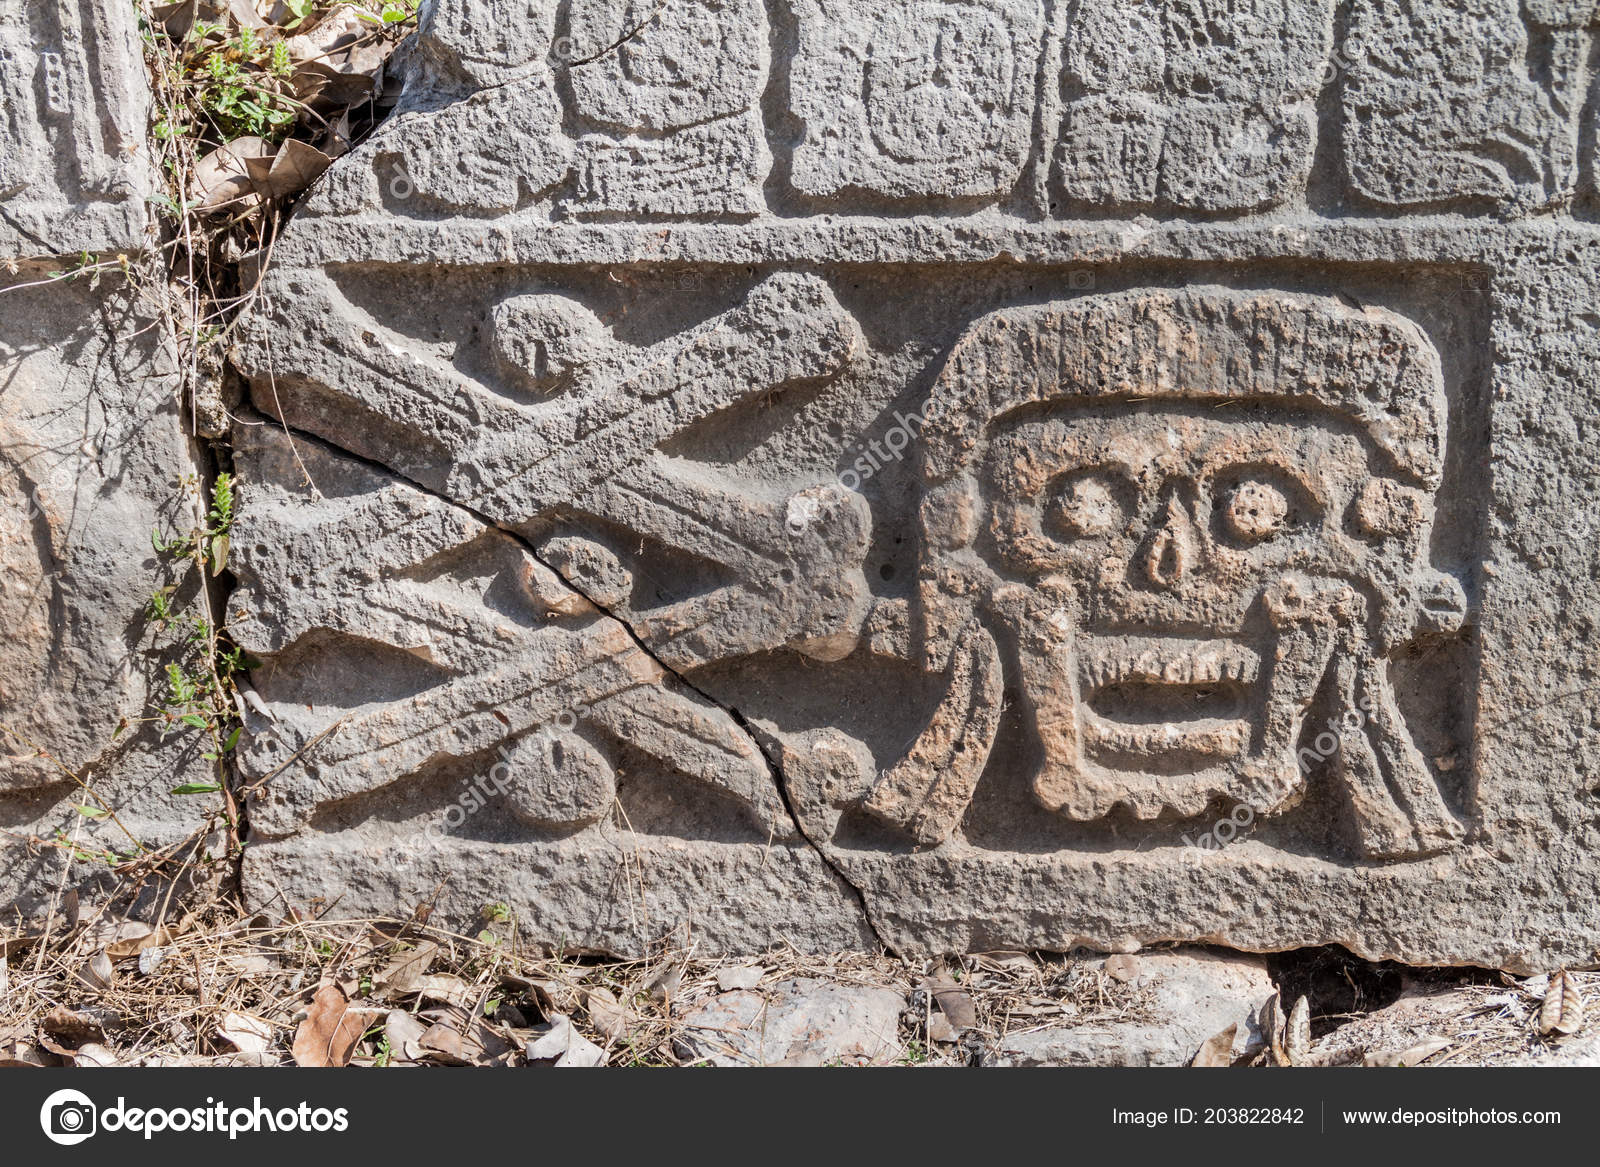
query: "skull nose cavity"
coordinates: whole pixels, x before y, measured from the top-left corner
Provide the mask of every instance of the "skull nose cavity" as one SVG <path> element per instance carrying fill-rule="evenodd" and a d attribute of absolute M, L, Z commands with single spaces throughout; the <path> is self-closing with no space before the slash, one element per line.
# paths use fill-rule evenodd
<path fill-rule="evenodd" d="M 1191 551 L 1191 541 L 1188 525 L 1179 502 L 1175 498 L 1168 501 L 1165 518 L 1150 546 L 1145 563 L 1147 578 L 1159 588 L 1170 589 L 1178 585 L 1188 569 Z"/>

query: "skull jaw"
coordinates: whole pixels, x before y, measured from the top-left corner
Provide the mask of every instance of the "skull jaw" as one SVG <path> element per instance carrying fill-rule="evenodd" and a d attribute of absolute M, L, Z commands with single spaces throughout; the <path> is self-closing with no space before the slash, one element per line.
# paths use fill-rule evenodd
<path fill-rule="evenodd" d="M 1073 821 L 1096 821 L 1123 807 L 1137 819 L 1150 820 L 1169 813 L 1188 819 L 1199 815 L 1219 799 L 1249 807 L 1257 816 L 1272 813 L 1295 801 L 1305 788 L 1305 779 L 1289 750 L 1272 757 L 1247 753 L 1225 762 L 1183 772 L 1166 772 L 1168 758 L 1154 760 L 1165 768 L 1136 770 L 1121 766 L 1107 766 L 1084 756 L 1055 756 L 1048 752 L 1032 783 L 1036 798 L 1047 809 Z M 1220 748 L 1239 745 L 1238 722 L 1186 727 L 1183 732 L 1191 741 L 1203 734 Z"/>
<path fill-rule="evenodd" d="M 1306 771 L 1295 751 L 1313 698 L 1331 676 L 1342 713 L 1362 710 L 1342 737 L 1330 765 L 1351 806 L 1363 855 L 1372 860 L 1415 859 L 1453 848 L 1465 837 L 1412 743 L 1388 685 L 1382 661 L 1364 641 L 1365 603 L 1344 581 L 1285 577 L 1266 588 L 1261 597 L 1271 628 L 1258 660 L 1263 677 L 1248 667 L 1253 651 L 1238 638 L 1185 643 L 1172 638 L 1130 638 L 1134 650 L 1107 654 L 1086 637 L 1058 597 L 1006 607 L 1018 637 L 1020 661 L 1044 754 L 1032 787 L 1041 805 L 1073 821 L 1098 821 L 1120 806 L 1142 821 L 1168 814 L 1194 818 L 1219 798 L 1250 808 L 1258 816 L 1282 811 L 1298 801 L 1306 787 Z M 1249 695 L 1237 717 L 1117 722 L 1097 714 L 1088 698 L 1108 680 L 1125 676 L 1179 686 L 1197 680 L 1239 682 Z"/>
<path fill-rule="evenodd" d="M 1197 641 L 1157 637 L 1082 637 L 1075 630 L 1061 635 L 1062 621 L 1019 637 L 1022 669 L 1044 755 L 1033 781 L 1034 796 L 1048 809 L 1074 821 L 1095 821 L 1122 807 L 1142 821 L 1169 814 L 1193 818 L 1219 798 L 1243 804 L 1262 815 L 1297 799 L 1306 784 L 1291 750 L 1307 704 L 1291 681 L 1274 667 L 1271 677 L 1259 676 L 1262 660 L 1274 660 L 1276 650 L 1260 655 L 1237 638 Z M 1139 700 L 1164 696 L 1179 703 L 1198 686 L 1232 690 L 1231 706 L 1185 717 L 1139 716 Z M 1133 708 L 1116 717 L 1095 709 L 1097 699 L 1130 686 L 1134 686 Z M 1273 716 L 1271 710 L 1287 708 L 1291 716 Z"/>

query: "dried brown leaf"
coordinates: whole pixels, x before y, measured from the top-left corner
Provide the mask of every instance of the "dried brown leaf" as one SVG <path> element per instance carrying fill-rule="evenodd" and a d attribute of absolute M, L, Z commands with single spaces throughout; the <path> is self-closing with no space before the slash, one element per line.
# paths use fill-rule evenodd
<path fill-rule="evenodd" d="M 300 194 L 328 169 L 333 160 L 321 151 L 300 141 L 290 139 L 284 143 L 272 157 L 266 174 L 260 178 L 252 177 L 257 192 L 267 199 L 285 199 Z"/>
<path fill-rule="evenodd" d="M 0 1046 L 0 1068 L 22 1067 L 33 1068 L 42 1068 L 54 1064 L 40 1047 L 29 1041 L 15 1041 Z"/>
<path fill-rule="evenodd" d="M 441 1023 L 431 1026 L 415 1044 L 428 1056 L 449 1065 L 488 1065 L 508 1052 L 510 1046 L 487 1026 L 480 1023 L 469 1024 L 464 1033 Z"/>
<path fill-rule="evenodd" d="M 1232 1052 L 1236 1037 L 1238 1027 L 1236 1023 L 1209 1038 L 1200 1047 L 1190 1065 L 1194 1067 L 1230 1067 L 1233 1061 Z"/>
<path fill-rule="evenodd" d="M 297 66 L 289 82 L 297 99 L 308 105 L 327 110 L 355 105 L 372 97 L 376 90 L 376 78 L 369 74 L 347 72 L 320 60 L 307 60 Z"/>
<path fill-rule="evenodd" d="M 26 935 L 0 941 L 0 960 L 7 960 L 14 955 L 29 948 L 38 943 L 41 938 L 41 935 Z"/>
<path fill-rule="evenodd" d="M 106 1034 L 102 1017 L 86 1011 L 78 1011 L 59 1004 L 47 1014 L 41 1023 L 42 1043 L 53 1052 L 66 1055 L 78 1047 L 91 1042 L 104 1042 Z"/>
<path fill-rule="evenodd" d="M 1538 1018 L 1538 1031 L 1544 1035 L 1567 1036 L 1577 1032 L 1582 1025 L 1584 1014 L 1584 1002 L 1576 981 L 1564 968 L 1550 976 Z"/>
<path fill-rule="evenodd" d="M 192 176 L 190 198 L 196 200 L 195 209 L 204 215 L 249 209 L 259 204 L 260 197 L 251 178 L 252 166 L 260 173 L 263 165 L 269 166 L 274 148 L 258 137 L 242 137 L 206 153 L 196 162 Z"/>
<path fill-rule="evenodd" d="M 609 1044 L 621 1039 L 626 1034 L 630 1021 L 630 1013 L 626 1006 L 622 1005 L 610 991 L 603 988 L 596 988 L 587 991 L 584 996 L 584 1004 L 595 1029 Z"/>
<path fill-rule="evenodd" d="M 306 1017 L 298 1027 L 292 1047 L 292 1055 L 297 1065 L 304 1067 L 341 1067 L 347 1065 L 356 1045 L 376 1015 L 372 1011 L 353 1009 L 344 993 L 334 984 L 324 984 L 315 992 Z"/>
<path fill-rule="evenodd" d="M 978 1024 L 977 1010 L 972 997 L 950 978 L 940 976 L 926 978 L 922 986 L 930 995 L 940 1010 L 953 1026 L 962 1029 L 972 1028 Z"/>
<path fill-rule="evenodd" d="M 258 11 L 254 0 L 227 0 L 225 7 L 227 12 L 240 27 L 246 27 L 259 31 L 269 30 L 270 26 Z"/>
<path fill-rule="evenodd" d="M 458 1031 L 441 1023 L 430 1026 L 416 1043 L 424 1055 L 448 1065 L 464 1066 L 472 1064 L 465 1039 Z"/>
<path fill-rule="evenodd" d="M 1279 1066 L 1291 1065 L 1284 1043 L 1286 1023 L 1282 1010 L 1280 995 L 1274 992 L 1261 1006 L 1258 1023 L 1263 1034 L 1267 1039 L 1269 1055 L 1272 1064 Z"/>
<path fill-rule="evenodd" d="M 229 1012 L 223 1014 L 218 1026 L 218 1035 L 242 1054 L 265 1054 L 270 1046 L 274 1031 L 271 1023 L 253 1015 Z"/>
<path fill-rule="evenodd" d="M 412 989 L 423 998 L 469 1010 L 473 1009 L 482 995 L 480 991 L 467 983 L 459 977 L 449 974 L 418 976 Z"/>
<path fill-rule="evenodd" d="M 1309 1017 L 1309 1003 L 1304 995 L 1297 999 L 1286 1024 L 1283 1042 L 1284 1053 L 1290 1065 L 1304 1065 L 1308 1060 L 1311 1044 Z"/>
<path fill-rule="evenodd" d="M 402 1010 L 393 1010 L 388 1013 L 385 1023 L 385 1036 L 393 1056 L 406 1061 L 415 1062 L 421 1060 L 424 1053 L 419 1043 L 429 1027 L 413 1015 Z"/>
<path fill-rule="evenodd" d="M 416 991 L 417 985 L 439 954 L 439 945 L 425 940 L 412 949 L 397 955 L 374 979 L 374 986 L 380 995 L 391 998 L 408 995 Z"/>
<path fill-rule="evenodd" d="M 539 1028 L 526 1044 L 526 1055 L 530 1062 L 548 1062 L 557 1067 L 592 1067 L 604 1064 L 605 1052 L 582 1036 L 571 1024 L 568 1018 L 560 1014 L 553 1014 L 549 1025 Z"/>
<path fill-rule="evenodd" d="M 80 1047 L 72 1054 L 72 1065 L 81 1068 L 111 1068 L 120 1064 L 115 1053 L 103 1045 L 90 1042 Z"/>
<path fill-rule="evenodd" d="M 116 978 L 115 972 L 110 958 L 103 951 L 95 954 L 79 968 L 76 975 L 82 983 L 97 991 L 106 991 L 114 985 Z"/>
<path fill-rule="evenodd" d="M 174 936 L 165 926 L 155 928 L 142 924 L 135 925 L 131 922 L 119 930 L 119 938 L 105 946 L 105 953 L 114 960 L 133 956 L 147 949 L 171 946 Z"/>

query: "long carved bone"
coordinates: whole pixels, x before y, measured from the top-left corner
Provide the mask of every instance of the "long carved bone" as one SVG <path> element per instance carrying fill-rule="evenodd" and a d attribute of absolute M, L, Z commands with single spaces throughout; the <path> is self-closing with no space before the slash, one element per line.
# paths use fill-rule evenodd
<path fill-rule="evenodd" d="M 906 754 L 872 788 L 862 805 L 878 818 L 901 829 L 922 845 L 938 845 L 953 833 L 970 803 L 993 744 L 1000 714 L 1003 680 L 998 650 L 989 631 L 974 620 L 958 637 L 946 679 L 945 696 Z"/>

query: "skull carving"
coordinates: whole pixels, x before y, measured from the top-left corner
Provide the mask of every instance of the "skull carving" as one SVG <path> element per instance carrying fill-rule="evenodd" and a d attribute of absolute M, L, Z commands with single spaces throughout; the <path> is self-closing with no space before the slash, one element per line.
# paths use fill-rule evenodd
<path fill-rule="evenodd" d="M 939 376 L 926 414 L 919 641 L 928 667 L 949 672 L 952 693 L 906 760 L 877 782 L 866 807 L 930 844 L 953 832 L 989 751 L 997 715 L 979 718 L 988 731 L 939 751 L 1000 687 L 993 679 L 978 694 L 970 678 L 999 674 L 1000 644 L 1014 645 L 1016 671 L 1043 757 L 1031 786 L 1043 806 L 1072 820 L 1098 820 L 1120 806 L 1139 818 L 1198 815 L 1219 798 L 1271 815 L 1297 804 L 1308 781 L 1302 736 L 1313 700 L 1326 694 L 1337 710 L 1338 742 L 1327 761 L 1346 792 L 1364 850 L 1372 858 L 1415 857 L 1452 846 L 1463 833 L 1409 735 L 1388 678 L 1388 657 L 1417 638 L 1459 628 L 1466 609 L 1461 585 L 1428 562 L 1435 493 L 1441 481 L 1446 404 L 1438 356 L 1418 328 L 1388 310 L 1354 309 L 1321 297 L 1194 289 L 1113 294 L 994 313 L 970 328 Z"/>

